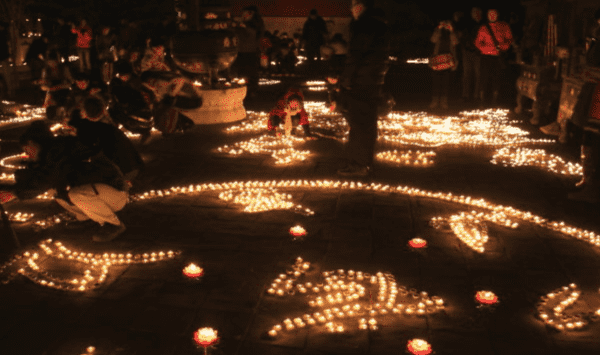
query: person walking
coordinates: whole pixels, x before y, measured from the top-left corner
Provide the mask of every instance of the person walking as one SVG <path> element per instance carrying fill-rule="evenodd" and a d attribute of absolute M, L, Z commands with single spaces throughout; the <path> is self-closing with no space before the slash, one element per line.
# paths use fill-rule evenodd
<path fill-rule="evenodd" d="M 448 21 L 441 21 L 435 30 L 430 40 L 434 45 L 433 55 L 430 61 L 430 65 L 433 69 L 432 82 L 432 101 L 430 105 L 430 109 L 436 109 L 440 105 L 442 109 L 448 109 L 448 96 L 450 81 L 450 73 L 457 69 L 458 63 L 456 51 L 456 47 L 458 43 L 458 39 L 454 32 L 452 24 Z"/>
<path fill-rule="evenodd" d="M 318 15 L 318 11 L 315 9 L 311 9 L 309 16 L 303 26 L 302 38 L 304 42 L 305 56 L 306 54 L 309 73 L 318 73 L 321 68 L 321 55 L 320 50 L 325 41 L 328 32 L 326 23 L 322 17 Z"/>
<path fill-rule="evenodd" d="M 481 71 L 480 98 L 482 105 L 485 101 L 487 93 L 491 86 L 492 96 L 492 105 L 497 104 L 502 76 L 502 72 L 507 65 L 502 57 L 503 52 L 506 52 L 510 47 L 512 43 L 512 33 L 510 27 L 506 22 L 498 21 L 498 11 L 494 9 L 490 9 L 487 14 L 488 18 L 488 23 L 481 25 L 478 31 L 475 43 L 482 55 L 481 60 Z"/>
<path fill-rule="evenodd" d="M 346 116 L 350 129 L 349 139 L 347 145 L 347 166 L 336 171 L 340 175 L 348 177 L 355 176 L 363 177 L 367 176 L 372 172 L 374 156 L 374 151 L 377 135 L 378 106 L 374 103 L 379 102 L 381 98 L 382 88 L 388 67 L 390 44 L 388 33 L 388 27 L 383 17 L 383 11 L 374 8 L 374 0 L 352 0 L 351 10 L 353 17 L 350 27 L 351 35 L 346 63 L 339 80 L 344 108 L 348 112 Z"/>

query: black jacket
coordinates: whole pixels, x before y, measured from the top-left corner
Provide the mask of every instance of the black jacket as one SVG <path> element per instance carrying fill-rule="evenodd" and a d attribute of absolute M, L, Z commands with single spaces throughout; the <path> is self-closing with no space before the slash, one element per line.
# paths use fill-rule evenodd
<path fill-rule="evenodd" d="M 378 86 L 383 84 L 388 68 L 390 43 L 388 27 L 383 18 L 379 16 L 376 9 L 368 9 L 357 20 L 353 20 L 350 26 L 351 35 L 345 67 L 340 77 L 340 83 L 342 87 L 365 86 Z"/>
<path fill-rule="evenodd" d="M 125 181 L 121 172 L 118 167 L 102 154 L 96 154 L 86 146 L 80 143 L 76 137 L 66 136 L 68 137 L 59 136 L 54 138 L 47 148 L 41 151 L 38 161 L 29 163 L 25 169 L 18 170 L 14 173 L 16 182 L 13 186 L 12 192 L 21 199 L 31 199 L 50 189 L 56 189 L 60 198 L 67 199 L 67 193 L 70 188 L 93 183 L 103 183 L 122 191 L 126 189 Z"/>
<path fill-rule="evenodd" d="M 69 124 L 77 129 L 77 136 L 83 144 L 91 150 L 94 155 L 101 152 L 116 165 L 117 165 L 124 175 L 128 175 L 133 172 L 141 170 L 144 166 L 143 160 L 131 141 L 127 137 L 120 129 L 113 125 L 100 122 L 95 122 L 75 117 L 70 120 Z"/>

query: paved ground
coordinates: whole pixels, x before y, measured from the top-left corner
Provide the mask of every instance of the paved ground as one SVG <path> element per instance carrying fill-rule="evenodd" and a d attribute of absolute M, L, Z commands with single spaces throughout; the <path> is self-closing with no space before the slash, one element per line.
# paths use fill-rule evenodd
<path fill-rule="evenodd" d="M 173 260 L 156 263 L 111 267 L 106 282 L 94 291 L 75 293 L 50 289 L 19 277 L 0 287 L 0 348 L 7 354 L 73 355 L 86 353 L 87 346 L 95 346 L 95 354 L 195 354 L 192 333 L 201 326 L 217 328 L 221 341 L 210 354 L 404 354 L 408 340 L 418 338 L 428 340 L 436 354 L 512 355 L 517 354 L 597 354 L 600 350 L 600 323 L 592 323 L 578 331 L 559 332 L 543 325 L 535 309 L 542 295 L 575 282 L 583 292 L 573 309 L 591 313 L 600 306 L 599 248 L 524 221 L 514 230 L 489 223 L 489 239 L 484 253 L 475 253 L 450 232 L 430 227 L 431 218 L 472 210 L 460 204 L 407 194 L 343 189 L 280 188 L 292 196 L 292 201 L 316 211 L 309 217 L 288 210 L 246 214 L 238 204 L 219 200 L 217 192 L 205 192 L 130 203 L 119 215 L 128 228 L 124 236 L 107 244 L 93 243 L 85 229 L 67 229 L 61 226 L 37 232 L 29 225 L 14 225 L 22 243 L 30 248 L 45 238 L 60 240 L 70 247 L 94 253 L 141 253 L 159 250 L 178 250 L 183 253 Z M 485 199 L 494 204 L 509 206 L 588 230 L 600 231 L 597 207 L 567 200 L 566 196 L 576 179 L 558 176 L 532 167 L 508 168 L 490 164 L 490 148 L 441 148 L 432 167 L 401 167 L 378 163 L 372 181 L 384 185 L 413 187 Z M 252 136 L 224 134 L 225 125 L 197 127 L 186 135 L 156 140 L 140 149 L 148 165 L 135 190 L 139 192 L 196 184 L 261 180 L 338 180 L 335 174 L 344 146 L 337 141 L 322 139 L 303 145 L 313 153 L 307 161 L 289 166 L 274 166 L 272 157 L 246 155 L 233 158 L 214 153 L 214 148 Z M 313 264 L 300 281 L 324 282 L 317 275 L 322 271 L 344 269 L 374 274 L 380 271 L 393 274 L 398 285 L 444 298 L 446 309 L 425 316 L 377 315 L 379 330 L 357 330 L 357 317 L 340 320 L 347 330 L 344 334 L 330 334 L 324 326 L 310 326 L 268 338 L 264 334 L 282 320 L 322 310 L 308 306 L 313 297 L 298 293 L 279 298 L 266 292 L 275 278 L 290 269 L 298 255 Z M 427 98 L 404 89 L 398 96 L 398 110 L 425 108 Z M 61 210 L 48 201 L 16 204 L 10 208 L 50 215 Z M 206 269 L 201 283 L 185 281 L 180 270 L 191 261 Z M 496 307 L 478 307 L 473 297 L 478 290 L 492 290 L 501 301 Z M 303 240 L 292 240 L 287 229 L 299 223 L 309 232 Z M 406 243 L 418 235 L 429 242 L 428 248 L 416 251 Z M 272 103 L 267 89 L 250 108 L 265 109 Z M 555 144 L 544 147 L 573 161 L 573 151 Z M 364 307 L 376 302 L 374 293 L 357 301 Z M 3 144 L 2 157 L 17 152 L 12 144 Z M 18 136 L 18 130 L 2 132 L 4 139 Z M 397 302 L 415 303 L 414 299 L 398 297 Z"/>

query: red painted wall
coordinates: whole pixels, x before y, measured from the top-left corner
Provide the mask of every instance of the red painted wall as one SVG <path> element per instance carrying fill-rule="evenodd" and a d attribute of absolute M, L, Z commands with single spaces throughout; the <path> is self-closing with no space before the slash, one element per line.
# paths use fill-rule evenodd
<path fill-rule="evenodd" d="M 327 17 L 351 17 L 350 8 L 351 0 L 231 0 L 232 12 L 232 16 L 240 16 L 242 7 L 253 5 L 258 6 L 261 15 L 265 17 L 308 17 L 310 10 L 316 8 L 320 16 Z"/>

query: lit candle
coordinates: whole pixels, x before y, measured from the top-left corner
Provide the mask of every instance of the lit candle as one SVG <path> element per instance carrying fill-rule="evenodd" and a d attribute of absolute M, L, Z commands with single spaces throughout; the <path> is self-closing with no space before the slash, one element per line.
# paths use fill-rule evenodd
<path fill-rule="evenodd" d="M 423 248 L 427 246 L 427 241 L 421 238 L 414 238 L 409 241 L 409 245 L 413 248 Z"/>
<path fill-rule="evenodd" d="M 207 328 L 201 328 L 197 330 L 194 334 L 194 341 L 200 346 L 206 348 L 214 344 L 218 341 L 217 331 L 211 328 L 205 327 Z"/>
<path fill-rule="evenodd" d="M 192 263 L 191 263 L 183 269 L 183 274 L 188 277 L 191 278 L 197 278 L 201 277 L 204 273 L 204 270 L 200 267 Z"/>
<path fill-rule="evenodd" d="M 298 225 L 295 226 L 290 228 L 289 232 L 292 236 L 297 237 L 302 237 L 306 236 L 307 232 L 306 231 L 302 226 Z"/>
<path fill-rule="evenodd" d="M 475 297 L 478 302 L 482 304 L 489 305 L 490 305 L 494 304 L 498 302 L 498 298 L 497 297 L 493 292 L 489 291 L 478 291 Z"/>
<path fill-rule="evenodd" d="M 420 339 L 413 339 L 408 342 L 407 346 L 407 350 L 412 354 L 417 355 L 428 355 L 432 353 L 432 349 L 430 345 L 427 341 Z"/>

